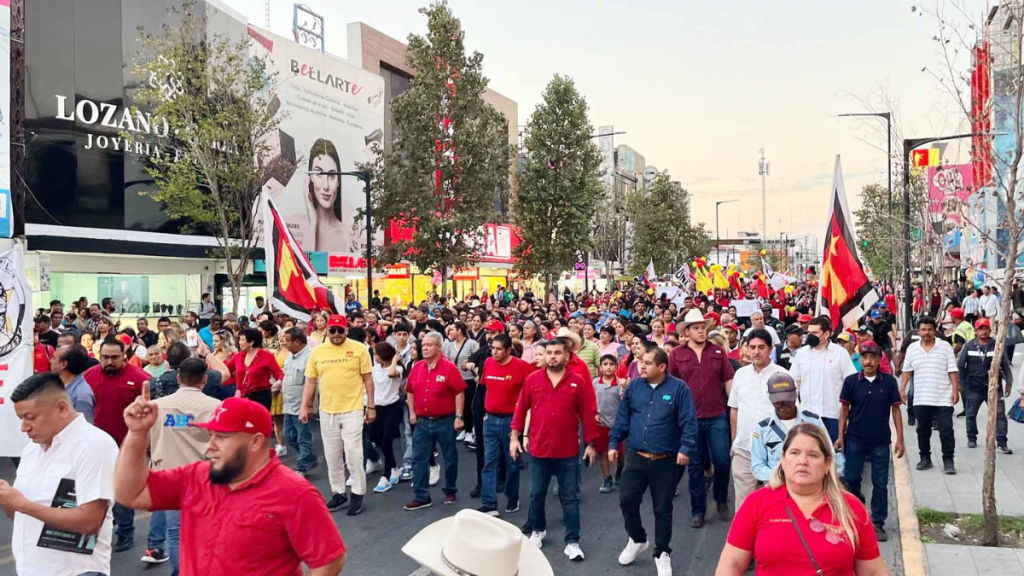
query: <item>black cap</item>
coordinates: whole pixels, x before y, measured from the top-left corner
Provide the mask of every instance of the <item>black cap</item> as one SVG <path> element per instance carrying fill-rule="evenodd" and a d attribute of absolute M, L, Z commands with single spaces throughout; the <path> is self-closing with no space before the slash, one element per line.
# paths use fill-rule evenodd
<path fill-rule="evenodd" d="M 803 331 L 798 325 L 794 324 L 787 326 L 784 333 L 787 335 L 802 335 Z"/>

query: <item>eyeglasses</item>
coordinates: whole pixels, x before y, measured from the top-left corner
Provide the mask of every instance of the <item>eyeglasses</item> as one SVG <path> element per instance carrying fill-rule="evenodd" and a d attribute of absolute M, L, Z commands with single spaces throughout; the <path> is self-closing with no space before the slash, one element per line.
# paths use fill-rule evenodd
<path fill-rule="evenodd" d="M 809 522 L 809 526 L 813 532 L 821 534 L 820 533 L 824 532 L 826 541 L 833 545 L 836 545 L 843 542 L 843 538 L 820 520 L 816 518 L 812 517 Z"/>
<path fill-rule="evenodd" d="M 342 328 L 332 328 L 328 330 L 329 335 L 330 334 L 344 334 L 346 329 Z"/>

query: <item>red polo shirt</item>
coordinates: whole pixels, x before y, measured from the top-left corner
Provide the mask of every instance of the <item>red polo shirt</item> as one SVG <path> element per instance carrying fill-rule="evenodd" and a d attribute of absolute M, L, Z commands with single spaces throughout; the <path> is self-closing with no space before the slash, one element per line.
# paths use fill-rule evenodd
<path fill-rule="evenodd" d="M 733 379 L 734 373 L 728 354 L 725 350 L 711 342 L 707 342 L 699 360 L 696 353 L 688 346 L 678 346 L 671 353 L 668 366 L 669 374 L 683 380 L 692 392 L 698 418 L 707 418 L 716 417 L 726 413 L 726 400 L 724 382 Z"/>
<path fill-rule="evenodd" d="M 877 538 L 864 506 L 854 495 L 844 492 L 847 504 L 853 514 L 858 540 L 856 548 L 852 547 L 838 522 L 834 522 L 831 509 L 824 501 L 811 516 L 826 524 L 826 529 L 839 534 L 843 541 L 838 544 L 829 544 L 824 533 L 815 533 L 810 527 L 810 518 L 805 518 L 796 503 L 790 499 L 784 486 L 777 489 L 763 488 L 754 492 L 745 500 L 733 519 L 727 539 L 728 543 L 740 549 L 753 552 L 757 562 L 756 574 L 768 576 L 787 576 L 795 574 L 814 574 L 815 570 L 786 511 L 787 502 L 813 555 L 825 574 L 837 576 L 854 576 L 855 560 L 872 560 L 880 556 Z"/>
<path fill-rule="evenodd" d="M 180 576 L 196 576 L 208 574 L 244 574 L 254 576 L 302 576 L 302 562 L 312 570 L 327 565 L 345 553 L 346 547 L 322 497 L 313 485 L 280 463 L 275 453 L 270 450 L 270 461 L 248 481 L 232 490 L 227 485 L 210 483 L 209 462 L 203 461 L 164 471 L 150 471 L 147 484 L 152 500 L 152 510 L 181 510 Z"/>
<path fill-rule="evenodd" d="M 108 375 L 99 364 L 88 369 L 84 374 L 85 379 L 92 389 L 95 397 L 94 425 L 109 434 L 120 446 L 127 433 L 127 427 L 124 420 L 124 410 L 142 393 L 142 384 L 151 378 L 145 371 L 126 362 L 122 369 L 114 375 Z"/>
<path fill-rule="evenodd" d="M 590 373 L 588 365 L 578 357 L 577 353 L 572 353 L 570 359 L 567 364 L 567 370 L 576 374 L 585 382 L 592 382 L 593 377 Z"/>
<path fill-rule="evenodd" d="M 443 357 L 439 357 L 438 361 L 433 370 L 429 369 L 425 360 L 417 361 L 410 372 L 407 385 L 407 392 L 413 395 L 415 412 L 419 416 L 436 418 L 454 415 L 456 411 L 455 397 L 466 389 L 467 385 L 455 364 Z"/>
<path fill-rule="evenodd" d="M 597 404 L 593 384 L 582 380 L 579 375 L 569 370 L 565 371 L 557 387 L 552 386 L 546 370 L 538 370 L 529 375 L 525 380 L 515 411 L 511 428 L 520 432 L 524 430 L 527 411 L 532 411 L 529 435 L 529 451 L 532 456 L 542 458 L 567 458 L 579 455 L 579 426 L 582 421 L 584 441 L 588 443 L 594 442 L 598 435 L 596 420 Z"/>
<path fill-rule="evenodd" d="M 508 362 L 504 365 L 500 364 L 491 357 L 486 360 L 483 368 L 481 382 L 487 389 L 485 400 L 485 411 L 494 414 L 513 414 L 524 382 L 527 376 L 534 371 L 534 367 L 517 357 L 510 357 Z"/>

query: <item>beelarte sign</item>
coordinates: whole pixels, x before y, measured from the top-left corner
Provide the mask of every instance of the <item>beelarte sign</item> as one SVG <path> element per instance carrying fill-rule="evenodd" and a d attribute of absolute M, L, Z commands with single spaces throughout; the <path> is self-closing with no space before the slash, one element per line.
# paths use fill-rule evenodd
<path fill-rule="evenodd" d="M 332 87 L 340 91 L 353 95 L 358 95 L 363 87 L 338 76 L 329 73 L 325 73 L 320 69 L 308 64 L 301 63 L 294 59 L 290 59 L 290 68 L 293 73 L 303 77 L 307 77 L 318 82 Z"/>

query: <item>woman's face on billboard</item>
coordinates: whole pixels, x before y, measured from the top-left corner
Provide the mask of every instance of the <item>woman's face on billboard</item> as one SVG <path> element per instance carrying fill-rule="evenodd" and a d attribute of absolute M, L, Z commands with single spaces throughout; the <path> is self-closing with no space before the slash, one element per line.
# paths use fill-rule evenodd
<path fill-rule="evenodd" d="M 340 169 L 331 156 L 321 155 L 314 158 L 312 164 L 311 177 L 314 190 L 314 197 L 320 208 L 327 210 L 331 210 L 338 194 L 339 184 L 339 176 L 336 174 L 323 174 L 323 172 L 336 172 Z"/>

